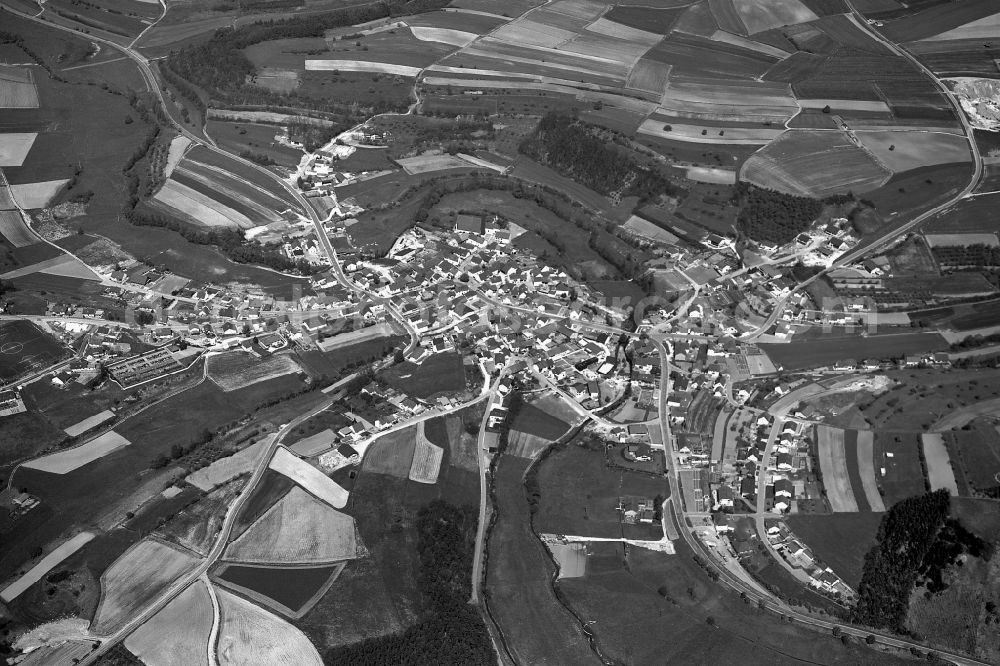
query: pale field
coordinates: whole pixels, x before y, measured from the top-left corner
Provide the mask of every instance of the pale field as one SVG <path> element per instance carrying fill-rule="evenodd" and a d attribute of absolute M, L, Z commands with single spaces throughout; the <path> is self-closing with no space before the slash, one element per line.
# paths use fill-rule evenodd
<path fill-rule="evenodd" d="M 587 565 L 587 543 L 579 542 L 561 543 L 545 541 L 545 542 L 558 566 L 558 572 L 557 579 L 582 577 L 586 575 Z"/>
<path fill-rule="evenodd" d="M 1000 14 L 994 14 L 928 38 L 922 41 L 941 41 L 967 39 L 995 40 L 1000 34 Z"/>
<path fill-rule="evenodd" d="M 638 59 L 649 50 L 649 46 L 640 43 L 636 44 L 606 36 L 592 33 L 578 36 L 559 47 L 560 51 L 586 56 L 590 58 L 599 58 L 620 68 L 622 77 L 625 77 Z"/>
<path fill-rule="evenodd" d="M 711 40 L 744 48 L 781 59 L 788 57 L 790 53 L 779 48 L 721 30 L 718 30 L 710 36 Z"/>
<path fill-rule="evenodd" d="M 762 145 L 768 143 L 782 134 L 786 130 L 765 127 L 753 128 L 715 127 L 696 125 L 680 124 L 651 118 L 644 121 L 637 131 L 642 134 L 691 143 L 708 144 L 753 145 Z M 669 131 L 664 130 L 664 126 L 668 124 L 673 128 Z M 707 130 L 706 134 L 702 134 L 702 130 Z M 720 135 L 721 130 L 724 134 Z"/>
<path fill-rule="evenodd" d="M 423 155 L 414 157 L 397 159 L 396 162 L 403 168 L 406 173 L 411 175 L 468 166 L 464 161 L 454 156 L 445 153 L 437 155 Z M 440 78 L 444 81 L 459 81 L 463 82 L 457 85 L 464 85 L 471 87 L 481 86 L 479 81 Z M 424 81 L 432 85 L 436 84 L 431 80 L 436 80 L 440 77 L 429 77 Z M 519 83 L 507 83 L 502 87 L 511 87 L 523 85 Z"/>
<path fill-rule="evenodd" d="M 45 208 L 66 184 L 69 179 L 58 179 L 56 180 L 16 185 L 10 186 L 12 196 L 22 208 L 27 210 Z"/>
<path fill-rule="evenodd" d="M 163 608 L 126 638 L 124 646 L 147 666 L 205 666 L 209 664 L 209 640 L 214 620 L 214 608 L 205 582 L 199 579 L 186 588 Z"/>
<path fill-rule="evenodd" d="M 688 167 L 685 171 L 685 177 L 692 181 L 714 184 L 724 184 L 731 185 L 736 183 L 737 175 L 734 170 L 708 167 Z"/>
<path fill-rule="evenodd" d="M 941 247 L 983 245 L 994 247 L 1000 246 L 1000 241 L 997 236 L 996 231 L 992 233 L 969 233 L 935 234 L 925 233 L 924 237 L 929 247 Z"/>
<path fill-rule="evenodd" d="M 109 410 L 106 410 L 97 414 L 82 420 L 75 424 L 64 429 L 67 434 L 74 437 L 84 433 L 93 428 L 109 420 L 114 417 L 114 413 Z"/>
<path fill-rule="evenodd" d="M 506 71 L 502 70 L 476 69 L 471 70 L 468 68 L 439 65 L 435 64 L 428 67 L 426 71 L 431 72 L 447 74 L 456 74 L 473 75 L 476 77 L 499 77 L 511 79 L 523 79 L 537 81 L 541 81 L 544 77 L 539 74 Z"/>
<path fill-rule="evenodd" d="M 417 427 L 416 445 L 410 467 L 408 478 L 413 481 L 426 484 L 433 484 L 437 482 L 443 455 L 443 448 L 430 443 L 424 435 L 424 423 L 422 420 Z"/>
<path fill-rule="evenodd" d="M 101 599 L 90 628 L 95 634 L 106 635 L 114 633 L 130 618 L 132 614 L 174 582 L 197 566 L 199 559 L 188 552 L 147 537 L 136 544 L 116 560 L 101 576 Z"/>
<path fill-rule="evenodd" d="M 888 106 L 882 101 L 858 100 L 824 99 L 803 99 L 801 98 L 796 101 L 801 108 L 816 109 L 821 109 L 828 105 L 833 109 L 842 110 L 874 112 L 882 112 L 887 113 L 891 112 Z"/>
<path fill-rule="evenodd" d="M 427 41 L 441 43 L 459 47 L 465 47 L 480 36 L 476 33 L 463 31 L 452 29 L 429 27 L 411 27 L 410 29 L 416 39 L 423 41 Z"/>
<path fill-rule="evenodd" d="M 587 31 L 636 44 L 645 45 L 651 47 L 664 39 L 663 35 L 620 24 L 602 17 L 598 19 L 586 27 Z"/>
<path fill-rule="evenodd" d="M 752 34 L 773 28 L 816 20 L 819 17 L 798 0 L 731 0 L 748 32 Z"/>
<path fill-rule="evenodd" d="M 18 662 L 18 666 L 71 666 L 78 663 L 93 651 L 93 639 L 86 640 L 69 640 L 56 646 L 43 646 L 23 656 L 22 660 Z"/>
<path fill-rule="evenodd" d="M 89 620 L 76 617 L 66 617 L 40 625 L 21 635 L 14 641 L 12 647 L 16 650 L 20 651 L 33 649 L 44 645 L 56 643 L 63 640 L 72 640 L 76 639 L 85 640 L 90 637 L 89 630 Z"/>
<path fill-rule="evenodd" d="M 312 457 L 330 449 L 337 440 L 337 435 L 329 428 L 298 441 L 288 447 L 298 455 L 305 457 Z"/>
<path fill-rule="evenodd" d="M 630 72 L 626 86 L 628 88 L 651 91 L 662 95 L 667 89 L 672 66 L 662 62 L 640 58 Z"/>
<path fill-rule="evenodd" d="M 114 431 L 110 431 L 79 446 L 42 457 L 23 464 L 25 467 L 55 474 L 66 474 L 94 461 L 120 448 L 130 445 L 129 441 Z"/>
<path fill-rule="evenodd" d="M 172 139 L 168 151 L 168 155 L 164 171 L 164 175 L 167 179 L 183 158 L 185 153 L 192 142 L 187 136 L 179 135 Z"/>
<path fill-rule="evenodd" d="M 205 467 L 194 472 L 187 477 L 186 481 L 203 491 L 208 491 L 229 481 L 239 475 L 250 472 L 255 468 L 260 456 L 269 444 L 269 438 L 265 438 L 230 456 L 222 458 Z"/>
<path fill-rule="evenodd" d="M 555 48 L 577 36 L 576 32 L 559 28 L 530 20 L 525 18 L 500 27 L 491 34 L 491 38 L 522 46 L 539 46 L 549 48 Z"/>
<path fill-rule="evenodd" d="M 243 533 L 228 546 L 225 553 L 225 560 L 250 564 L 323 564 L 357 557 L 357 545 L 354 519 L 317 500 L 299 487 L 294 487 L 274 504 Z"/>
<path fill-rule="evenodd" d="M 596 76 L 597 80 L 619 85 L 625 80 L 616 67 L 610 67 L 603 63 L 595 64 L 582 59 L 575 55 L 552 49 L 543 51 L 545 56 L 539 56 L 531 53 L 531 49 L 519 49 L 503 42 L 491 41 L 487 36 L 462 51 L 462 55 L 483 58 L 495 63 L 494 67 L 509 66 L 513 64 L 530 66 L 523 68 L 519 67 L 515 68 L 517 72 L 532 72 L 531 67 L 565 71 L 574 74 Z"/>
<path fill-rule="evenodd" d="M 592 19 L 596 18 L 602 14 L 606 7 L 605 3 L 588 0 L 555 0 L 546 6 L 546 9 L 550 11 L 564 14 L 582 19 Z"/>
<path fill-rule="evenodd" d="M 189 187 L 170 179 L 168 179 L 152 199 L 167 208 L 179 212 L 196 223 L 206 226 L 219 226 L 249 228 L 256 226 L 249 218 L 234 210 Z"/>
<path fill-rule="evenodd" d="M 947 133 L 914 131 L 857 131 L 856 135 L 861 144 L 872 153 L 892 171 L 899 172 L 931 165 L 971 161 L 971 155 L 968 143 L 964 137 Z"/>
<path fill-rule="evenodd" d="M 218 637 L 217 654 L 219 666 L 323 666 L 322 659 L 314 646 L 302 632 L 281 618 L 226 590 L 220 588 L 216 591 L 221 613 L 221 620 Z"/>
<path fill-rule="evenodd" d="M 4 65 L 0 65 L 0 108 L 38 108 L 38 97 L 30 69 L 24 67 Z"/>
<path fill-rule="evenodd" d="M 299 75 L 297 71 L 267 67 L 262 67 L 255 78 L 255 84 L 277 92 L 291 92 L 298 88 L 299 84 Z"/>
<path fill-rule="evenodd" d="M 662 96 L 661 113 L 688 118 L 742 122 L 761 122 L 770 121 L 774 124 L 782 124 L 800 110 L 790 92 L 784 93 L 770 87 L 758 88 L 747 86 L 710 86 L 672 81 Z"/>
<path fill-rule="evenodd" d="M 457 157 L 471 165 L 489 169 L 502 173 L 508 168 L 489 161 L 475 156 L 462 153 L 458 153 Z"/>
<path fill-rule="evenodd" d="M 446 86 L 476 89 L 487 89 L 536 90 L 576 95 L 581 92 L 577 88 L 553 83 L 524 81 L 522 80 L 508 81 L 492 79 L 469 79 L 449 77 L 438 77 L 430 76 L 423 79 L 423 84 L 435 86 Z M 436 170 L 465 166 L 463 162 L 453 166 L 437 166 L 431 170 Z M 451 157 L 447 155 L 440 156 L 442 164 L 445 164 L 444 158 Z"/>
<path fill-rule="evenodd" d="M 817 449 L 824 487 L 833 512 L 858 512 L 858 507 L 848 474 L 844 441 L 844 430 L 823 426 L 817 426 Z"/>
<path fill-rule="evenodd" d="M 650 222 L 640 217 L 632 215 L 623 226 L 633 232 L 655 241 L 671 244 L 679 242 L 678 237 Z"/>
<path fill-rule="evenodd" d="M 874 459 L 874 432 L 869 430 L 859 430 L 857 434 L 857 453 L 859 465 L 859 471 L 864 493 L 872 512 L 884 512 L 886 508 L 878 490 Z"/>
<path fill-rule="evenodd" d="M 273 112 L 237 110 L 223 110 L 210 108 L 207 116 L 211 119 L 234 121 L 243 121 L 255 123 L 267 123 L 276 124 L 301 122 L 315 125 L 319 127 L 330 127 L 334 125 L 334 121 L 306 116 Z"/>
<path fill-rule="evenodd" d="M 15 247 L 23 247 L 37 243 L 39 240 L 30 230 L 24 220 L 19 210 L 0 210 L 0 235 Z"/>
<path fill-rule="evenodd" d="M 0 592 L 0 599 L 7 603 L 13 600 L 39 580 L 60 563 L 93 539 L 95 535 L 89 532 L 81 532 L 60 545 L 41 559 L 38 563 Z"/>
<path fill-rule="evenodd" d="M 297 457 L 285 448 L 278 448 L 268 467 L 283 474 L 321 500 L 339 509 L 347 505 L 348 492 L 318 469 Z"/>
<path fill-rule="evenodd" d="M 932 490 L 947 489 L 952 496 L 958 496 L 957 482 L 951 465 L 950 458 L 941 433 L 924 433 L 921 437 L 924 456 L 926 460 L 928 480 Z"/>
<path fill-rule="evenodd" d="M 338 334 L 327 338 L 323 341 L 318 343 L 318 345 L 322 351 L 327 352 L 346 346 L 373 339 L 390 336 L 394 333 L 390 324 L 382 323 L 373 326 L 369 326 L 356 330 Z"/>
<path fill-rule="evenodd" d="M 0 167 L 14 167 L 21 166 L 37 136 L 37 133 L 2 133 L 0 136 Z"/>
<path fill-rule="evenodd" d="M 246 352 L 232 352 L 221 356 L 211 356 L 206 360 L 208 377 L 224 391 L 229 392 L 272 379 L 301 371 L 301 367 L 288 355 L 274 355 L 259 359 Z"/>
<path fill-rule="evenodd" d="M 508 436 L 509 440 L 508 447 L 506 454 L 518 457 L 527 458 L 534 458 L 549 445 L 551 441 L 540 436 L 516 430 L 511 429 Z"/>
<path fill-rule="evenodd" d="M 305 59 L 305 71 L 338 71 L 361 72 L 392 74 L 409 77 L 416 77 L 420 72 L 422 68 L 409 66 L 354 60 Z"/>

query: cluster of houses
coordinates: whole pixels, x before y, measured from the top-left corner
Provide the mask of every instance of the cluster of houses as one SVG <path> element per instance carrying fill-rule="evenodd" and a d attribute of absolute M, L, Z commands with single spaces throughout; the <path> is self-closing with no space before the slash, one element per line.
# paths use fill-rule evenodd
<path fill-rule="evenodd" d="M 856 596 L 856 592 L 834 573 L 832 569 L 820 561 L 809 548 L 800 542 L 783 521 L 768 521 L 766 532 L 767 539 L 776 551 L 794 568 L 802 570 L 808 577 L 810 587 L 846 602 L 852 602 Z"/>

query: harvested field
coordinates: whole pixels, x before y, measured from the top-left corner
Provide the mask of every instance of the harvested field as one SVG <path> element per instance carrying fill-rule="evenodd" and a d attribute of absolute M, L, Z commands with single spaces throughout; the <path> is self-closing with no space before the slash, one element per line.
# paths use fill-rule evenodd
<path fill-rule="evenodd" d="M 510 429 L 508 435 L 508 439 L 507 448 L 505 454 L 519 458 L 532 459 L 538 455 L 547 447 L 552 443 L 552 440 L 536 435 L 514 429 Z"/>
<path fill-rule="evenodd" d="M 402 479 L 408 477 L 414 455 L 417 437 L 416 426 L 412 426 L 379 437 L 366 450 L 362 467 L 364 471 L 389 475 Z"/>
<path fill-rule="evenodd" d="M 267 447 L 269 438 L 265 438 L 230 456 L 222 458 L 205 467 L 198 470 L 188 476 L 186 481 L 201 490 L 207 492 L 230 481 L 237 476 L 251 472 L 258 462 L 261 455 Z"/>
<path fill-rule="evenodd" d="M 842 132 L 810 130 L 789 130 L 778 139 L 763 148 L 748 159 L 741 168 L 740 179 L 762 187 L 800 196 L 823 197 L 848 191 L 859 193 L 876 189 L 886 183 L 893 174 L 877 162 L 864 150 L 858 147 Z"/>
<path fill-rule="evenodd" d="M 182 218 L 199 226 L 234 226 L 244 229 L 252 228 L 256 224 L 244 215 L 187 186 L 169 178 L 152 199 L 167 211 L 179 214 Z"/>
<path fill-rule="evenodd" d="M 213 604 L 205 582 L 197 579 L 150 619 L 129 635 L 124 645 L 147 666 L 205 666 L 209 664 L 209 642 L 214 620 Z"/>
<path fill-rule="evenodd" d="M 25 247 L 39 242 L 39 238 L 35 236 L 25 222 L 19 210 L 0 210 L 0 235 L 8 242 L 16 248 Z"/>
<path fill-rule="evenodd" d="M 37 136 L 37 133 L 2 133 L 0 136 L 0 167 L 17 167 L 22 165 L 28 154 Z"/>
<path fill-rule="evenodd" d="M 432 27 L 421 27 L 411 26 L 410 30 L 415 38 L 422 41 L 427 41 L 440 43 L 458 47 L 465 47 L 479 37 L 477 33 L 451 29 Z"/>
<path fill-rule="evenodd" d="M 606 7 L 607 3 L 589 0 L 555 0 L 546 6 L 547 10 L 586 20 L 594 19 L 602 14 Z"/>
<path fill-rule="evenodd" d="M 947 489 L 953 497 L 958 495 L 958 487 L 954 472 L 951 466 L 950 457 L 941 433 L 926 433 L 921 436 L 924 457 L 926 461 L 928 478 L 932 490 Z"/>
<path fill-rule="evenodd" d="M 657 225 L 638 216 L 633 215 L 626 222 L 623 227 L 634 233 L 654 241 L 667 244 L 675 244 L 679 242 L 679 238 L 673 234 Z"/>
<path fill-rule="evenodd" d="M 74 437 L 78 436 L 114 418 L 114 412 L 109 410 L 105 410 L 64 429 L 67 434 Z"/>
<path fill-rule="evenodd" d="M 131 617 L 134 612 L 196 566 L 199 560 L 188 552 L 151 538 L 146 538 L 135 545 L 113 563 L 101 576 L 102 596 L 90 629 L 99 635 L 112 634 Z"/>
<path fill-rule="evenodd" d="M 820 466 L 823 478 L 823 483 L 833 512 L 858 512 L 858 507 L 848 473 L 845 448 L 845 430 L 823 426 L 817 426 L 817 448 Z"/>
<path fill-rule="evenodd" d="M 764 123 L 769 121 L 778 124 L 783 123 L 799 110 L 787 84 L 755 82 L 734 82 L 726 85 L 716 84 L 705 84 L 671 79 L 671 83 L 663 98 L 658 113 L 684 118 L 733 122 Z"/>
<path fill-rule="evenodd" d="M 8 279 L 30 275 L 36 273 L 73 278 L 80 280 L 100 280 L 99 276 L 83 262 L 70 255 L 61 255 L 50 259 L 46 260 L 4 273 L 0 277 Z"/>
<path fill-rule="evenodd" d="M 90 532 L 81 532 L 63 543 L 46 555 L 29 570 L 6 587 L 0 593 L 0 597 L 5 603 L 9 603 L 38 581 L 50 571 L 94 538 L 94 534 Z"/>
<path fill-rule="evenodd" d="M 425 421 L 421 421 L 417 426 L 417 433 L 415 448 L 408 474 L 409 480 L 430 485 L 436 483 L 440 472 L 444 449 L 431 443 L 424 434 Z"/>
<path fill-rule="evenodd" d="M 130 445 L 130 441 L 115 432 L 111 431 L 91 440 L 84 444 L 24 463 L 24 467 L 55 474 L 66 474 L 97 460 L 118 449 Z"/>
<path fill-rule="evenodd" d="M 890 108 L 882 101 L 860 100 L 845 100 L 824 98 L 814 99 L 799 98 L 796 103 L 803 108 L 812 109 L 822 109 L 828 105 L 832 111 L 858 111 L 878 113 L 891 113 Z"/>
<path fill-rule="evenodd" d="M 0 65 L 0 108 L 38 108 L 38 96 L 33 79 L 31 69 L 27 67 Z"/>
<path fill-rule="evenodd" d="M 646 32 L 652 32 L 662 35 L 666 35 L 674 28 L 677 21 L 687 8 L 683 7 L 658 9 L 646 6 L 614 5 L 603 15 L 602 20 L 609 21 Z"/>
<path fill-rule="evenodd" d="M 797 0 L 731 0 L 749 34 L 753 34 L 774 28 L 816 20 L 818 16 L 804 5 Z"/>
<path fill-rule="evenodd" d="M 446 153 L 433 155 L 424 155 L 406 158 L 401 158 L 396 161 L 404 170 L 408 174 L 412 175 L 448 169 L 461 168 L 468 168 L 470 165 L 466 162 L 456 157 Z M 469 84 L 474 86 L 479 84 L 479 82 L 470 81 Z M 512 82 L 512 86 L 517 85 Z"/>
<path fill-rule="evenodd" d="M 244 666 L 248 665 L 273 666 L 324 666 L 319 653 L 304 634 L 287 622 L 226 590 L 220 589 L 217 593 L 221 617 L 217 650 L 219 666 Z"/>
<path fill-rule="evenodd" d="M 788 51 L 725 31 L 719 30 L 709 36 L 711 40 L 754 51 L 776 58 L 780 60 L 786 58 L 790 55 Z"/>
<path fill-rule="evenodd" d="M 1000 31 L 1000 14 L 993 14 L 930 37 L 923 38 L 927 41 L 941 41 L 971 39 L 988 41 L 996 38 Z"/>
<path fill-rule="evenodd" d="M 738 145 L 760 145 L 767 144 L 783 134 L 786 130 L 763 127 L 747 128 L 724 126 L 681 124 L 665 119 L 649 118 L 642 123 L 638 130 L 639 134 L 688 143 L 703 144 Z"/>
<path fill-rule="evenodd" d="M 735 170 L 707 167 L 689 167 L 685 169 L 685 177 L 690 180 L 703 183 L 733 185 L 737 182 L 737 174 Z"/>
<path fill-rule="evenodd" d="M 337 71 L 377 73 L 397 75 L 408 77 L 416 77 L 422 69 L 417 67 L 365 61 L 351 60 L 307 59 L 304 67 L 306 71 Z"/>
<path fill-rule="evenodd" d="M 349 493 L 318 469 L 297 457 L 286 449 L 282 447 L 277 450 L 269 465 L 270 469 L 281 473 L 300 485 L 316 497 L 336 508 L 343 508 L 346 504 Z"/>
<path fill-rule="evenodd" d="M 274 355 L 261 359 L 246 352 L 233 352 L 207 358 L 206 360 L 208 377 L 224 391 L 228 392 L 238 390 L 254 384 L 290 374 L 302 372 L 301 368 L 290 355 Z"/>
<path fill-rule="evenodd" d="M 884 164 L 894 172 L 905 171 L 931 165 L 971 161 L 968 142 L 963 136 L 942 132 L 906 131 L 856 131 L 856 136 L 863 146 L 870 151 Z"/>
<path fill-rule="evenodd" d="M 603 17 L 586 26 L 587 31 L 618 39 L 622 39 L 631 43 L 652 46 L 664 38 L 661 34 L 625 25 Z"/>
<path fill-rule="evenodd" d="M 224 558 L 235 562 L 261 564 L 318 564 L 357 558 L 357 548 L 354 519 L 317 500 L 299 487 L 294 487 L 226 548 Z"/>
<path fill-rule="evenodd" d="M 213 575 L 213 580 L 218 584 L 241 594 L 256 602 L 294 619 L 300 618 L 312 608 L 336 581 L 347 562 L 340 562 L 324 566 L 282 566 L 278 567 L 250 566 L 226 564 L 222 569 Z"/>

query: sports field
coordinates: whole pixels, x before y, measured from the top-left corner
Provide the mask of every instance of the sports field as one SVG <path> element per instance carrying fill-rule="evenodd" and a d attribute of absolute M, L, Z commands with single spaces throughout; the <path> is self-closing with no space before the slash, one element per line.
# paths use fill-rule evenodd
<path fill-rule="evenodd" d="M 69 353 L 64 346 L 55 339 L 46 334 L 33 323 L 25 320 L 16 321 L 0 321 L 0 381 L 7 381 L 33 370 L 39 370 L 52 364 Z"/>

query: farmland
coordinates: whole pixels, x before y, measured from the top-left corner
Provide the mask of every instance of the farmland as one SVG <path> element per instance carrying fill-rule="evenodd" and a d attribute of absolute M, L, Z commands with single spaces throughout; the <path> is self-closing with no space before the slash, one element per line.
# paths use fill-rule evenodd
<path fill-rule="evenodd" d="M 218 356 L 213 356 L 206 360 L 208 375 L 219 387 L 228 392 L 286 375 L 301 372 L 301 368 L 289 355 L 274 355 L 259 359 L 246 352 L 234 352 Z"/>
<path fill-rule="evenodd" d="M 228 546 L 224 557 L 235 562 L 259 564 L 286 564 L 327 563 L 340 560 L 353 559 L 357 556 L 354 522 L 352 518 L 333 509 L 296 486 L 277 501 L 259 518 Z"/>
<path fill-rule="evenodd" d="M 883 514 L 873 512 L 859 513 L 814 514 L 790 516 L 787 522 L 790 528 L 820 559 L 831 567 L 847 584 L 856 589 L 861 579 L 865 556 L 875 542 L 875 536 Z"/>
<path fill-rule="evenodd" d="M 444 449 L 431 443 L 424 435 L 424 422 L 417 424 L 417 434 L 416 443 L 408 475 L 409 479 L 418 483 L 433 484 L 437 482 L 443 456 Z"/>
<path fill-rule="evenodd" d="M 6 109 L 15 108 L 38 108 L 38 97 L 33 78 L 32 70 L 26 67 L 0 66 L 0 108 Z"/>
<path fill-rule="evenodd" d="M 815 340 L 806 340 L 784 344 L 762 344 L 761 347 L 774 363 L 788 371 L 831 365 L 844 358 L 867 359 L 896 359 L 908 354 L 944 350 L 947 346 L 946 340 L 936 333 L 905 333 L 869 336 L 863 338 L 855 336 L 830 336 Z"/>
<path fill-rule="evenodd" d="M 220 666 L 250 663 L 265 663 L 277 666 L 322 666 L 322 661 L 314 646 L 303 633 L 284 620 L 223 589 L 219 589 L 217 593 L 221 615 L 221 623 L 218 636 L 217 655 Z"/>
<path fill-rule="evenodd" d="M 66 474 L 95 461 L 114 451 L 131 444 L 129 441 L 114 431 L 110 431 L 79 446 L 33 460 L 25 464 L 25 467 L 54 474 Z"/>
<path fill-rule="evenodd" d="M 375 440 L 366 451 L 363 463 L 363 470 L 375 473 L 386 474 L 399 478 L 407 478 L 413 458 L 416 442 L 416 426 L 412 426 L 382 436 Z"/>
<path fill-rule="evenodd" d="M 461 355 L 454 352 L 445 352 L 428 357 L 418 365 L 408 361 L 390 368 L 383 375 L 389 385 L 408 395 L 427 400 L 439 395 L 463 391 L 466 387 L 465 371 Z"/>
<path fill-rule="evenodd" d="M 178 578 L 195 567 L 198 560 L 187 552 L 153 539 L 145 539 L 134 546 L 111 565 L 101 577 L 102 596 L 91 628 L 96 634 L 111 634 L 127 621 L 131 614 L 158 595 Z"/>
<path fill-rule="evenodd" d="M 124 645 L 148 666 L 169 666 L 176 664 L 209 665 L 209 639 L 213 622 L 213 607 L 205 582 L 197 580 L 149 620 L 128 636 Z"/>
<path fill-rule="evenodd" d="M 286 449 L 278 448 L 269 464 L 269 468 L 286 476 L 316 497 L 336 508 L 342 508 L 346 505 L 348 493 L 336 483 L 319 470 L 298 458 Z"/>

